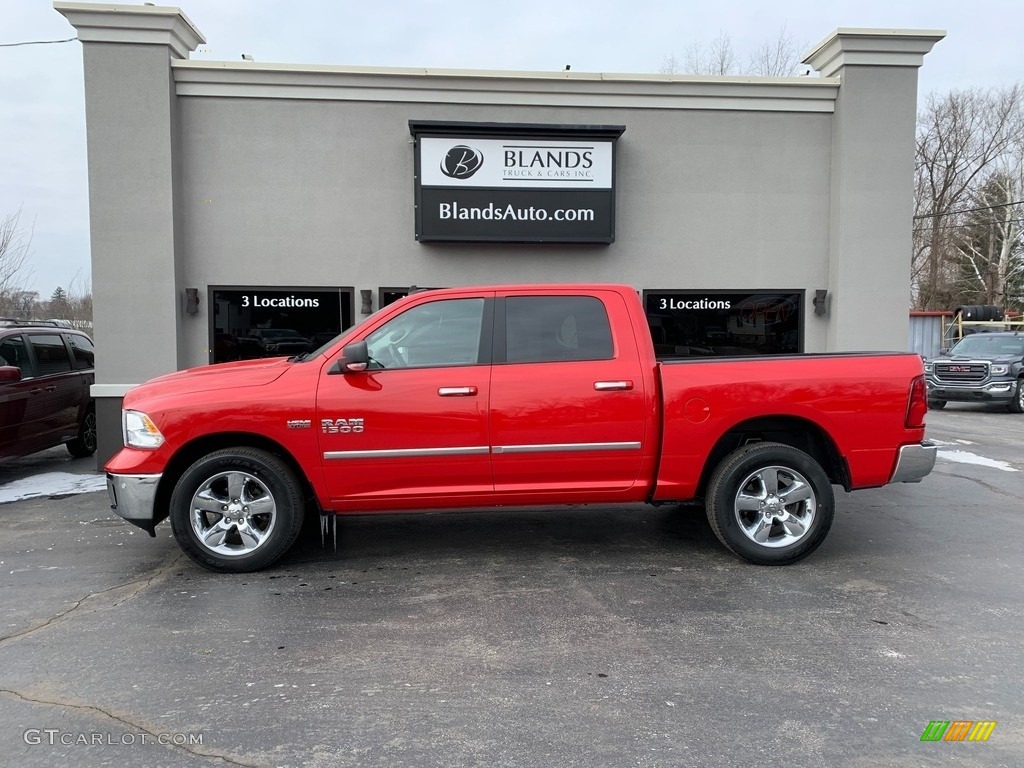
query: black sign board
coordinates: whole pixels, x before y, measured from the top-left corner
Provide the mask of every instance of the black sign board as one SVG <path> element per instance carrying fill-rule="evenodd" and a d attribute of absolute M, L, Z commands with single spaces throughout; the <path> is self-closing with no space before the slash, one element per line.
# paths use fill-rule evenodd
<path fill-rule="evenodd" d="M 421 241 L 600 243 L 611 243 L 615 240 L 614 149 L 624 126 L 566 126 L 410 121 L 410 130 L 416 138 L 415 177 L 416 211 L 416 238 Z"/>

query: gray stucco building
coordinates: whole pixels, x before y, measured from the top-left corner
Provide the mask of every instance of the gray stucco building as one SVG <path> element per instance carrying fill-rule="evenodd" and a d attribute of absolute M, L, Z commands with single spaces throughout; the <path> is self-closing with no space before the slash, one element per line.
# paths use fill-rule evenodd
<path fill-rule="evenodd" d="M 907 344 L 917 69 L 941 31 L 838 29 L 804 59 L 821 76 L 796 78 L 716 77 L 566 72 L 510 72 L 282 65 L 188 60 L 205 38 L 178 8 L 55 2 L 83 43 L 88 155 L 101 461 L 119 446 L 119 401 L 128 388 L 156 375 L 209 362 L 292 350 L 267 346 L 268 330 L 295 329 L 294 348 L 343 328 L 410 287 L 512 282 L 602 281 L 630 283 L 645 295 L 656 343 L 679 354 L 904 349 Z M 548 219 L 513 231 L 487 218 L 486 195 Z M 551 220 L 564 214 L 599 222 L 602 232 L 552 229 Z M 506 176 L 545 171 L 549 178 L 482 181 L 504 156 Z M 462 230 L 457 211 L 474 211 Z"/>

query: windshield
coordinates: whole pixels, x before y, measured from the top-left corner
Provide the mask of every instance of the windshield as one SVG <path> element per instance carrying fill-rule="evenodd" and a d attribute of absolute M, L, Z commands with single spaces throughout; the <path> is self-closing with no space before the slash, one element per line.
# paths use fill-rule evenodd
<path fill-rule="evenodd" d="M 1024 355 L 1024 337 L 1018 336 L 999 336 L 984 334 L 976 334 L 963 339 L 950 350 L 950 355 L 987 357 L 1020 356 Z"/>

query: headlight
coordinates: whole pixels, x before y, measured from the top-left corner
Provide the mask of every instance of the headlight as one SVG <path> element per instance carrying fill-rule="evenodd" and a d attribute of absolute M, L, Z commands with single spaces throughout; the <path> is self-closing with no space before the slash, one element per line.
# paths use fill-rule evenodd
<path fill-rule="evenodd" d="M 164 443 L 164 437 L 148 415 L 140 411 L 124 410 L 122 421 L 123 441 L 126 446 L 144 449 L 156 449 Z"/>
<path fill-rule="evenodd" d="M 1009 365 L 1005 364 L 996 364 L 990 366 L 990 373 L 994 375 L 1004 375 L 1008 373 L 1009 369 Z"/>
<path fill-rule="evenodd" d="M 924 364 L 924 371 L 927 373 L 931 373 L 933 370 L 933 365 L 935 365 L 931 362 L 927 362 L 927 360 Z"/>

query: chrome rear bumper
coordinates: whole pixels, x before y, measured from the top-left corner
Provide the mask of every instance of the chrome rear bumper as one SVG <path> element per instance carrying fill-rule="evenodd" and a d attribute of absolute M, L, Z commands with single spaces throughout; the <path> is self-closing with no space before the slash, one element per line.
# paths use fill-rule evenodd
<path fill-rule="evenodd" d="M 918 482 L 932 471 L 936 460 L 937 446 L 925 440 L 922 444 L 907 445 L 900 447 L 896 466 L 890 482 L 897 483 Z"/>

